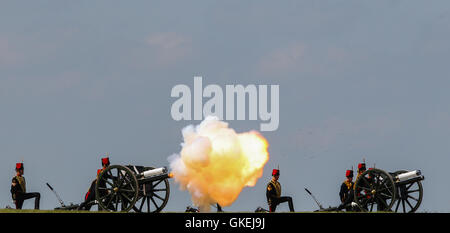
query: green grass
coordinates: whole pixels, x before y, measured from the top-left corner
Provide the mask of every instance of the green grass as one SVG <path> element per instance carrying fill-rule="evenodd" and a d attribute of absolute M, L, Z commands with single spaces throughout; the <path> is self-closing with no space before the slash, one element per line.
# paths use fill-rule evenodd
<path fill-rule="evenodd" d="M 40 210 L 26 209 L 22 210 L 10 209 L 0 209 L 0 213 L 51 213 L 62 213 L 60 214 L 69 213 L 113 213 L 115 212 L 99 211 L 79 211 L 59 210 Z M 348 213 L 363 214 L 365 213 L 359 212 L 294 212 L 297 213 L 344 213 L 342 214 Z M 183 212 L 162 212 L 165 213 L 185 213 Z M 234 212 L 237 213 L 255 213 L 253 212 Z M 391 212 L 372 212 L 375 213 L 393 213 Z M 288 212 L 278 212 L 279 214 L 286 213 L 290 213 Z M 122 212 L 117 212 L 120 213 L 124 213 Z M 227 212 L 230 213 L 232 212 Z"/>
<path fill-rule="evenodd" d="M 43 210 L 25 209 L 21 210 L 11 209 L 0 209 L 0 213 L 108 213 L 110 212 L 88 211 L 77 211 L 59 210 Z"/>

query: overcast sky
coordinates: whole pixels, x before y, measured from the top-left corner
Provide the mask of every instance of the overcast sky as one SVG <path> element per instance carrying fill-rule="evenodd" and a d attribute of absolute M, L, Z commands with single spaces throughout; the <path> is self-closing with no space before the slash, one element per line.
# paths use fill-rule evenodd
<path fill-rule="evenodd" d="M 181 150 L 181 128 L 200 121 L 174 121 L 169 112 L 174 99 L 170 97 L 171 88 L 179 83 L 193 87 L 193 76 L 203 76 L 203 85 L 250 84 L 280 84 L 280 124 L 278 130 L 263 133 L 270 143 L 270 158 L 264 170 L 264 174 L 255 187 L 245 188 L 235 203 L 225 211 L 254 211 L 259 205 L 266 208 L 265 185 L 271 177 L 271 169 L 280 165 L 283 194 L 293 196 L 296 211 L 310 211 L 317 208 L 303 188 L 307 186 L 324 205 L 338 205 L 338 192 L 346 170 L 365 158 L 368 164 L 388 171 L 421 169 L 425 177 L 423 203 L 419 211 L 450 212 L 448 172 L 450 161 L 450 1 L 347 1 L 132 1 L 1 1 L 0 14 L 0 209 L 12 204 L 9 189 L 16 161 L 24 160 L 28 190 L 41 192 L 41 209 L 52 209 L 58 205 L 56 198 L 44 184 L 50 182 L 66 202 L 80 203 L 96 174 L 102 155 L 109 152 L 113 164 L 132 164 L 152 166 L 168 166 L 167 157 Z M 178 190 L 178 185 L 171 181 L 171 196 L 165 211 L 183 211 L 191 203 L 189 193 Z M 259 129 L 260 121 L 230 121 L 230 126 L 238 132 Z M 33 208 L 32 201 L 26 201 L 23 208 Z M 287 205 L 281 205 L 279 211 L 288 211 Z"/>

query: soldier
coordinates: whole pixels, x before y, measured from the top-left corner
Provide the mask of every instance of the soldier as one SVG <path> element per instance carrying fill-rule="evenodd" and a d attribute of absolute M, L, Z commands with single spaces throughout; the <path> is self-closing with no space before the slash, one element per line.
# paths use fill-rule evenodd
<path fill-rule="evenodd" d="M 342 183 L 339 194 L 341 202 L 341 205 L 337 208 L 341 209 L 345 209 L 344 208 L 348 211 L 352 211 L 352 207 L 348 204 L 351 204 L 354 198 L 354 194 L 353 190 L 354 188 L 353 175 L 353 170 L 347 170 L 346 173 L 346 180 Z"/>
<path fill-rule="evenodd" d="M 355 193 L 358 198 L 364 197 L 364 199 L 371 199 L 371 193 L 367 191 L 370 188 L 369 183 L 371 183 L 373 179 L 372 178 L 369 173 L 365 178 L 366 182 L 359 182 L 358 185 L 360 188 L 357 188 L 354 186 Z M 355 183 L 363 173 L 367 170 L 365 162 L 365 160 L 363 160 L 363 162 L 358 164 L 357 175 L 357 176 Z M 367 209 L 367 204 L 369 203 L 365 202 L 367 203 L 362 204 L 363 208 Z M 361 189 L 361 186 L 362 187 L 366 189 Z M 373 168 L 369 168 L 370 171 Z"/>
<path fill-rule="evenodd" d="M 288 202 L 289 208 L 291 212 L 294 212 L 293 202 L 291 197 L 287 196 L 281 196 L 281 185 L 278 181 L 280 174 L 280 170 L 278 169 L 273 169 L 271 181 L 268 183 L 266 191 L 266 195 L 269 207 L 269 211 L 271 212 L 275 212 L 276 210 L 277 205 L 278 205 L 284 202 Z"/>
<path fill-rule="evenodd" d="M 24 171 L 24 167 L 23 163 L 18 163 L 17 162 L 15 172 L 16 170 L 16 176 L 14 176 L 12 180 L 11 191 L 13 201 L 16 207 L 16 209 L 22 209 L 23 202 L 28 199 L 35 198 L 35 209 L 39 209 L 40 197 L 40 193 L 36 192 L 28 193 L 26 191 L 26 184 L 25 177 L 23 177 Z"/>
<path fill-rule="evenodd" d="M 93 181 L 92 182 L 90 187 L 88 191 L 85 196 L 85 200 L 84 202 L 80 204 L 80 209 L 86 210 L 90 210 L 90 209 L 94 203 L 96 197 L 95 193 L 95 189 L 98 177 L 99 174 L 107 168 L 108 168 L 110 164 L 109 157 L 104 157 L 106 158 L 102 158 L 101 161 L 102 169 L 98 169 L 97 172 L 97 176 L 95 180 Z"/>
<path fill-rule="evenodd" d="M 361 175 L 366 171 L 366 167 L 365 160 L 363 163 L 359 163 L 358 165 L 357 174 L 358 172 L 357 177 L 356 179 L 358 179 L 360 175 Z"/>

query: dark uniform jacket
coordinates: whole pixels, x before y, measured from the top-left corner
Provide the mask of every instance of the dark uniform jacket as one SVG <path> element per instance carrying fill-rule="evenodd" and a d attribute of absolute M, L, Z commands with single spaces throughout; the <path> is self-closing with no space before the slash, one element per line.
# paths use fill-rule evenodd
<path fill-rule="evenodd" d="M 15 185 L 11 185 L 11 189 L 12 199 L 16 201 L 17 197 L 25 193 L 26 193 L 26 182 L 24 177 L 22 176 L 16 176 L 12 178 L 12 183 L 17 184 L 14 186 Z"/>
<path fill-rule="evenodd" d="M 350 182 L 347 180 L 346 180 L 342 183 L 339 194 L 341 202 L 344 203 L 346 203 L 352 200 L 353 196 L 353 192 L 354 182 Z"/>
<path fill-rule="evenodd" d="M 269 205 L 275 204 L 276 206 L 275 200 L 281 196 L 281 185 L 278 181 L 272 180 L 267 184 L 266 194 L 267 200 Z"/>

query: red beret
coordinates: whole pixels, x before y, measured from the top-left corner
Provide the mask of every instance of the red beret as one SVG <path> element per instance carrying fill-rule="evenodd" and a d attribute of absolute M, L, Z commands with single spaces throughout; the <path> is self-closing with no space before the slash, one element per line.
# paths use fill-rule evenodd
<path fill-rule="evenodd" d="M 102 165 L 109 165 L 110 164 L 109 157 L 106 157 L 101 159 L 102 163 Z"/>
<path fill-rule="evenodd" d="M 347 170 L 346 173 L 346 177 L 353 177 L 353 170 Z"/>
<path fill-rule="evenodd" d="M 272 174 L 273 176 L 281 174 L 279 173 L 281 172 L 277 169 L 273 169 Z"/>
<path fill-rule="evenodd" d="M 17 170 L 22 169 L 24 169 L 24 167 L 23 163 L 16 163 L 16 168 Z"/>

